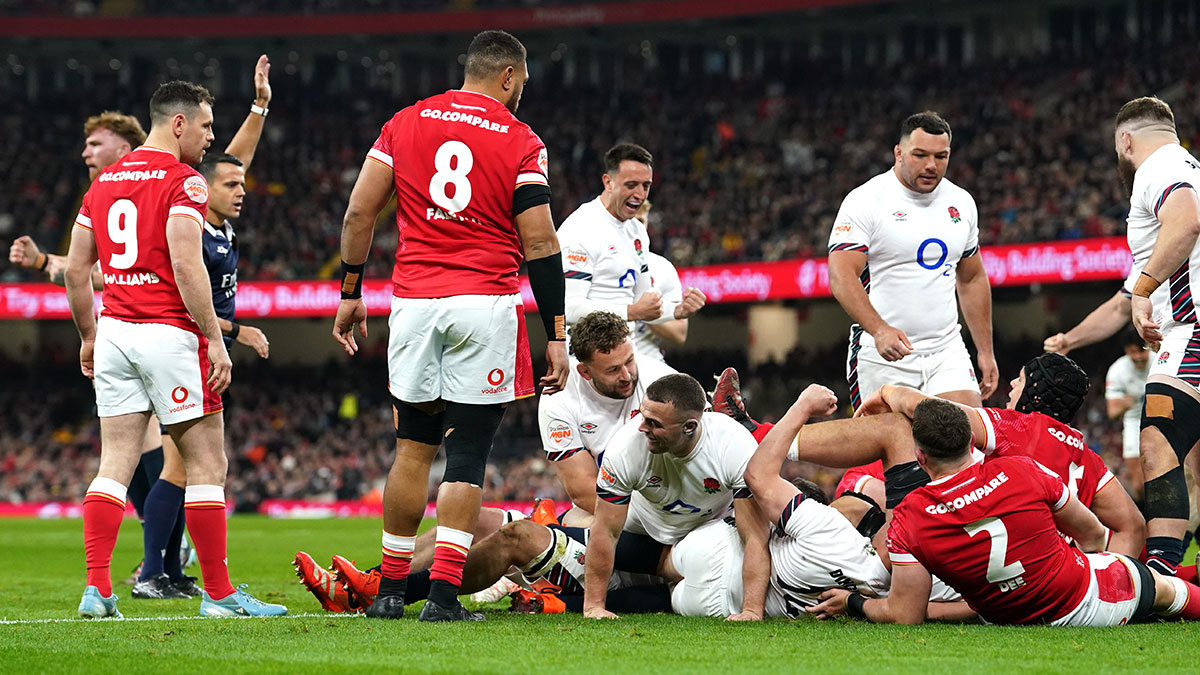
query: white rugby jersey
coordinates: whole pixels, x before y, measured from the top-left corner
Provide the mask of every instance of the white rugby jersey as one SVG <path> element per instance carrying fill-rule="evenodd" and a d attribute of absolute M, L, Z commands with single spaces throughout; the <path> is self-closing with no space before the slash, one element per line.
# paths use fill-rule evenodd
<path fill-rule="evenodd" d="M 659 291 L 662 295 L 664 306 L 669 303 L 673 307 L 681 303 L 683 291 L 677 270 L 669 260 L 652 252 L 647 252 L 646 257 L 653 289 Z M 638 354 L 661 361 L 666 361 L 661 341 L 649 328 L 645 321 L 637 321 L 630 324 L 635 349 Z"/>
<path fill-rule="evenodd" d="M 620 222 L 604 207 L 601 197 L 583 204 L 565 220 L 558 230 L 558 236 L 563 255 L 563 265 L 566 282 L 566 322 L 570 326 L 592 311 L 601 310 L 611 311 L 626 319 L 629 305 L 644 293 L 652 289 L 646 255 L 649 250 L 649 239 L 645 225 L 635 218 Z M 676 304 L 663 300 L 663 316 L 654 322 L 671 321 Z"/>
<path fill-rule="evenodd" d="M 1108 369 L 1105 382 L 1105 399 L 1118 399 L 1128 396 L 1132 397 L 1134 405 L 1123 415 L 1126 422 L 1132 421 L 1140 423 L 1142 405 L 1145 392 L 1146 381 L 1149 370 L 1150 360 L 1148 359 L 1145 367 L 1139 369 L 1130 357 L 1126 355 L 1119 358 Z"/>
<path fill-rule="evenodd" d="M 797 494 L 783 511 L 775 525 L 769 542 L 771 573 L 765 606 L 767 616 L 796 618 L 804 613 L 804 607 L 820 604 L 819 595 L 827 589 L 841 588 L 875 596 L 886 596 L 890 587 L 891 577 L 870 540 L 864 536 L 837 510 Z"/>
<path fill-rule="evenodd" d="M 758 444 L 751 433 L 730 417 L 718 413 L 706 412 L 702 418 L 700 439 L 687 457 L 679 458 L 667 453 L 653 454 L 648 450 L 648 438 L 638 430 L 642 417 L 637 415 L 616 433 L 605 448 L 597 479 L 597 496 L 612 503 L 630 505 L 624 530 L 648 535 L 662 544 L 673 544 L 704 523 L 730 514 L 734 497 L 749 497 L 743 473 Z"/>
<path fill-rule="evenodd" d="M 906 188 L 890 168 L 850 192 L 843 200 L 829 239 L 829 251 L 860 251 L 867 254 L 867 263 L 861 278 L 873 307 L 888 324 L 904 331 L 913 345 L 914 353 L 935 352 L 949 345 L 960 332 L 956 294 L 956 271 L 959 260 L 979 254 L 977 206 L 970 194 L 944 177 L 932 193 L 920 194 Z M 874 339 L 854 325 L 852 333 L 862 332 L 861 342 L 874 350 Z"/>
<path fill-rule="evenodd" d="M 1127 225 L 1128 244 L 1133 255 L 1133 264 L 1124 288 L 1130 293 L 1150 257 L 1161 227 L 1157 213 L 1169 195 L 1177 189 L 1200 189 L 1200 164 L 1188 151 L 1178 144 L 1167 144 L 1158 149 L 1145 160 L 1135 173 Z M 1186 264 L 1180 267 L 1151 294 L 1154 318 L 1159 324 L 1163 334 L 1177 325 L 1198 323 L 1193 296 L 1193 279 L 1199 272 L 1198 246 L 1193 249 Z"/>
<path fill-rule="evenodd" d="M 538 408 L 539 425 L 543 447 L 550 461 L 560 461 L 585 448 L 595 457 L 601 454 L 612 436 L 631 419 L 638 414 L 641 400 L 650 384 L 664 376 L 676 373 L 674 369 L 659 361 L 634 356 L 640 376 L 632 394 L 628 399 L 613 399 L 597 392 L 591 382 L 583 378 L 576 369 L 578 361 L 571 359 L 568 381 L 563 391 L 540 397 Z"/>

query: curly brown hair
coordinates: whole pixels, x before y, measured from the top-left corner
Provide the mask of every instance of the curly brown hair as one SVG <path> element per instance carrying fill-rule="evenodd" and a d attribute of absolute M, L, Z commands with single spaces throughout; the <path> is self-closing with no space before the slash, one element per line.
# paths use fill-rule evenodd
<path fill-rule="evenodd" d="M 144 143 L 147 135 L 140 123 L 135 117 L 116 111 L 105 111 L 100 114 L 88 118 L 84 125 L 84 136 L 89 136 L 98 129 L 104 128 L 119 136 L 130 144 L 131 148 L 136 148 Z"/>
<path fill-rule="evenodd" d="M 589 362 L 597 352 L 608 353 L 627 340 L 631 334 L 627 322 L 614 313 L 607 311 L 593 311 L 585 316 L 570 329 L 570 344 L 576 358 L 583 362 Z"/>

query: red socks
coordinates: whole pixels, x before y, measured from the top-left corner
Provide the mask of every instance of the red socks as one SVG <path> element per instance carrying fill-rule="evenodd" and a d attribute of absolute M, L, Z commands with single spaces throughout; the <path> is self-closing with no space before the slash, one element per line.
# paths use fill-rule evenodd
<path fill-rule="evenodd" d="M 473 534 L 447 527 L 439 526 L 437 532 L 436 541 L 430 577 L 431 581 L 444 581 L 457 588 L 462 585 L 463 570 L 468 552 L 473 540 Z"/>
<path fill-rule="evenodd" d="M 191 536 L 200 563 L 204 589 L 212 600 L 220 600 L 235 592 L 229 579 L 227 563 L 227 533 L 224 489 L 219 485 L 188 485 L 185 490 L 184 507 L 187 530 Z"/>
<path fill-rule="evenodd" d="M 400 580 L 409 577 L 416 536 L 402 536 L 394 535 L 384 531 L 382 537 L 382 554 L 381 573 L 384 579 Z"/>
<path fill-rule="evenodd" d="M 85 550 L 87 570 L 87 585 L 96 586 L 101 595 L 106 598 L 112 595 L 112 586 L 110 574 L 110 565 L 121 522 L 125 511 L 126 487 L 111 479 L 96 476 L 90 484 L 83 503 L 83 519 Z"/>

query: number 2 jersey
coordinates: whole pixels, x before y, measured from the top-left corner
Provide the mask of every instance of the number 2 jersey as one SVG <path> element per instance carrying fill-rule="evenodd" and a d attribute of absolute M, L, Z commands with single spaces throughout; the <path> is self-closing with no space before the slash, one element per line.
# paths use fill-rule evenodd
<path fill-rule="evenodd" d="M 169 324 L 200 335 L 199 329 L 184 304 L 174 277 L 166 234 L 166 222 L 172 215 L 193 219 L 198 230 L 203 227 L 208 203 L 208 185 L 197 171 L 166 151 L 142 145 L 99 173 L 85 195 L 75 225 L 93 231 L 104 283 L 102 315 L 129 322 Z"/>
<path fill-rule="evenodd" d="M 408 298 L 434 298 L 461 295 L 506 295 L 520 292 L 517 271 L 524 255 L 515 222 L 514 193 L 525 185 L 547 186 L 547 155 L 543 142 L 499 101 L 480 93 L 452 90 L 418 102 L 397 112 L 385 125 L 367 157 L 385 165 L 393 172 L 397 201 L 398 240 L 393 273 L 394 296 Z"/>
<path fill-rule="evenodd" d="M 888 549 L 893 566 L 918 563 L 961 593 L 970 606 L 986 621 L 998 624 L 1049 623 L 1071 612 L 1082 600 L 1090 584 L 1090 567 L 1085 554 L 1067 544 L 1059 534 L 1052 514 L 1066 505 L 1071 495 L 1061 481 L 1027 457 L 995 457 L 936 480 L 910 493 L 896 508 L 888 531 Z"/>

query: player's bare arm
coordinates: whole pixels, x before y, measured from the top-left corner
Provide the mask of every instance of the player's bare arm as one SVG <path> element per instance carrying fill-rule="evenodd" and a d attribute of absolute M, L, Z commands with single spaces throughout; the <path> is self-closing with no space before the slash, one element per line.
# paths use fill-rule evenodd
<path fill-rule="evenodd" d="M 1107 543 L 1108 531 L 1093 512 L 1086 507 L 1073 495 L 1068 494 L 1067 502 L 1052 515 L 1059 531 L 1075 540 L 1075 545 L 1081 550 L 1088 553 L 1103 551 Z"/>
<path fill-rule="evenodd" d="M 89 378 L 94 378 L 94 344 L 96 333 L 96 321 L 94 311 L 94 298 L 91 285 L 91 270 L 98 260 L 95 240 L 92 230 L 82 227 L 74 227 L 67 258 L 66 275 L 66 285 L 68 301 L 72 317 L 81 339 L 80 363 L 82 373 Z"/>
<path fill-rule="evenodd" d="M 596 492 L 597 468 L 594 457 L 584 449 L 562 460 L 552 463 L 558 477 L 573 505 L 589 514 L 593 514 L 597 501 Z"/>
<path fill-rule="evenodd" d="M 585 618 L 602 619 L 618 617 L 605 608 L 608 587 L 613 570 L 616 542 L 624 526 L 628 510 L 628 504 L 613 504 L 598 498 L 595 509 L 596 519 L 591 528 L 585 556 L 585 575 L 587 580 L 583 608 Z"/>
<path fill-rule="evenodd" d="M 234 322 L 218 318 L 218 323 L 224 336 L 233 336 L 236 342 L 252 348 L 257 353 L 259 357 L 265 359 L 269 358 L 269 342 L 261 329 L 252 326 L 241 324 L 236 324 L 236 331 Z"/>
<path fill-rule="evenodd" d="M 678 319 L 659 324 L 647 323 L 646 325 L 651 332 L 653 334 L 668 345 L 677 347 L 685 344 L 687 338 L 688 328 L 688 319 Z"/>
<path fill-rule="evenodd" d="M 1132 320 L 1140 336 L 1150 344 L 1156 344 L 1162 341 L 1161 325 L 1153 318 L 1153 308 L 1149 296 L 1158 286 L 1167 281 L 1172 274 L 1186 263 L 1200 236 L 1200 197 L 1193 188 L 1175 190 L 1170 194 L 1160 208 L 1157 215 L 1161 225 L 1152 253 L 1134 287 L 1131 308 Z"/>
<path fill-rule="evenodd" d="M 1124 395 L 1117 398 L 1112 398 L 1106 399 L 1106 413 L 1110 420 L 1118 420 L 1133 407 L 1134 400 L 1132 396 Z"/>
<path fill-rule="evenodd" d="M 243 163 L 244 170 L 248 172 L 260 140 L 272 94 L 269 78 L 270 63 L 268 57 L 264 54 L 259 57 L 255 67 L 254 78 L 256 95 L 252 109 L 226 148 L 226 152 L 239 158 Z"/>
<path fill-rule="evenodd" d="M 1059 333 L 1045 339 L 1043 347 L 1046 352 L 1054 352 L 1066 355 L 1072 350 L 1104 340 L 1115 334 L 1131 320 L 1131 299 L 1122 289 L 1090 313 L 1077 325 L 1065 333 Z"/>
<path fill-rule="evenodd" d="M 211 369 L 207 383 L 215 394 L 222 394 L 230 385 L 232 364 L 225 346 L 213 305 L 210 281 L 203 261 L 202 244 L 202 231 L 195 220 L 186 216 L 172 216 L 167 220 L 166 234 L 172 269 L 182 301 L 203 335 L 208 339 L 208 353 Z"/>
<path fill-rule="evenodd" d="M 911 419 L 916 408 L 924 399 L 935 398 L 910 387 L 890 385 L 884 385 L 873 398 L 878 398 L 888 410 L 899 413 Z M 956 402 L 950 402 L 967 412 L 967 417 L 970 423 L 975 446 L 980 449 L 984 448 L 988 440 L 987 431 L 981 415 L 985 414 L 981 410 Z"/>
<path fill-rule="evenodd" d="M 992 315 L 991 290 L 981 255 L 977 254 L 960 260 L 956 273 L 956 289 L 962 311 L 976 349 L 981 399 L 987 399 L 996 389 L 999 379 L 999 372 L 994 354 L 992 338 Z"/>
<path fill-rule="evenodd" d="M 336 314 L 333 337 L 351 357 L 359 350 L 353 332 L 356 326 L 363 337 L 367 336 L 366 307 L 361 298 L 362 268 L 365 264 L 372 243 L 374 226 L 379 214 L 390 199 L 394 190 L 393 174 L 391 169 L 377 161 L 367 158 L 364 163 L 351 194 L 344 219 L 341 240 L 341 258 L 344 266 L 354 266 L 358 268 L 353 279 L 343 278 L 342 298 Z M 358 297 L 346 297 L 355 295 L 356 290 Z"/>
<path fill-rule="evenodd" d="M 923 623 L 929 607 L 934 603 L 929 603 L 929 596 L 932 586 L 932 576 L 920 563 L 893 565 L 891 587 L 888 598 L 865 598 L 859 594 L 842 589 L 830 589 L 820 594 L 821 603 L 805 610 L 821 619 L 829 619 L 844 615 L 848 615 L 866 619 L 874 623 L 890 623 L 912 625 Z M 958 607 L 958 614 L 963 615 L 962 609 Z"/>
<path fill-rule="evenodd" d="M 887 324 L 870 302 L 868 295 L 859 278 L 867 263 L 867 255 L 864 251 L 832 251 L 828 258 L 830 286 L 833 295 L 853 320 L 874 338 L 877 351 L 886 361 L 897 361 L 912 352 L 912 345 L 904 331 Z"/>
<path fill-rule="evenodd" d="M 741 612 L 727 617 L 732 621 L 757 621 L 763 619 L 766 592 L 769 581 L 771 564 L 768 546 L 769 530 L 769 523 L 755 500 L 751 499 L 735 499 L 733 504 L 737 529 L 744 546 L 744 554 L 742 571 L 744 595 Z"/>
<path fill-rule="evenodd" d="M 1110 481 L 1095 494 L 1090 505 L 1090 510 L 1111 533 L 1106 547 L 1107 551 L 1123 554 L 1135 558 L 1140 556 L 1146 537 L 1146 523 L 1144 517 L 1122 485 L 1115 479 Z"/>
<path fill-rule="evenodd" d="M 560 247 L 549 205 L 543 204 L 526 209 L 516 216 L 515 223 L 521 238 L 532 287 L 547 334 L 546 358 L 548 366 L 547 374 L 539 380 L 543 395 L 561 391 L 566 385 L 569 367 L 566 348 L 565 290 Z"/>
<path fill-rule="evenodd" d="M 746 468 L 745 479 L 757 502 L 757 506 L 765 519 L 776 520 L 787 504 L 800 492 L 794 485 L 781 477 L 780 469 L 792 443 L 806 422 L 814 416 L 826 417 L 836 410 L 837 400 L 833 392 L 820 385 L 813 384 L 806 389 L 759 445 Z"/>

